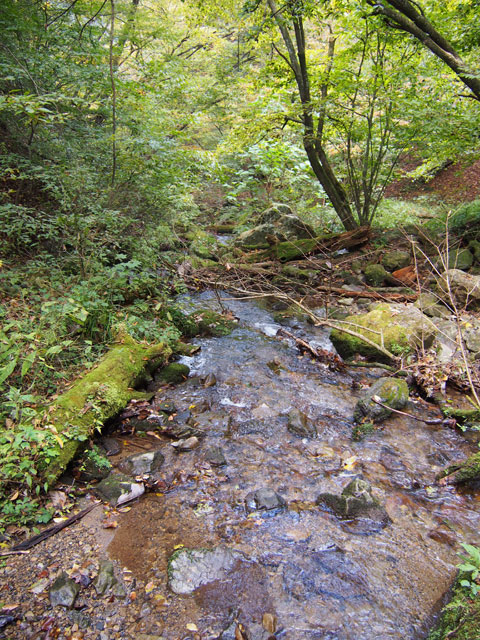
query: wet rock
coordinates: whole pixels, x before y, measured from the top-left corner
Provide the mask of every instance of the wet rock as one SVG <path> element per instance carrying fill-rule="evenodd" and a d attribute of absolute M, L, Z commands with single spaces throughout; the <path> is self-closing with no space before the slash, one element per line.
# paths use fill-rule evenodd
<path fill-rule="evenodd" d="M 72 608 L 80 590 L 80 587 L 71 579 L 70 579 L 66 573 L 62 572 L 60 576 L 55 581 L 49 591 L 49 596 L 52 606 L 60 606 Z"/>
<path fill-rule="evenodd" d="M 407 266 L 410 264 L 410 253 L 403 251 L 390 251 L 385 253 L 382 259 L 382 264 L 385 269 L 390 272 L 394 272 Z"/>
<path fill-rule="evenodd" d="M 220 635 L 218 640 L 238 640 L 237 629 L 237 624 L 234 620 Z"/>
<path fill-rule="evenodd" d="M 206 461 L 213 466 L 225 466 L 227 463 L 223 450 L 217 446 L 213 446 L 206 450 L 205 459 Z"/>
<path fill-rule="evenodd" d="M 157 408 L 159 412 L 166 413 L 164 414 L 170 415 L 174 414 L 177 410 L 173 402 L 169 401 L 164 401 L 159 404 Z"/>
<path fill-rule="evenodd" d="M 432 344 L 437 333 L 437 329 L 432 321 L 418 309 L 412 305 L 386 304 L 377 304 L 367 314 L 349 315 L 346 319 L 354 328 L 356 332 L 378 345 L 383 344 L 385 348 L 395 355 L 405 355 L 413 352 L 419 347 L 429 348 Z M 366 343 L 360 339 L 335 329 L 331 333 L 331 339 L 339 354 L 346 359 L 358 353 L 373 358 L 378 361 L 386 358 L 375 346 Z"/>
<path fill-rule="evenodd" d="M 195 436 L 190 437 L 185 439 L 181 439 L 175 442 L 172 442 L 171 445 L 175 448 L 177 452 L 184 452 L 191 451 L 199 445 L 199 438 Z"/>
<path fill-rule="evenodd" d="M 208 388 L 216 385 L 217 381 L 216 376 L 212 373 L 210 373 L 204 378 L 203 383 L 204 388 Z"/>
<path fill-rule="evenodd" d="M 122 447 L 120 442 L 114 438 L 106 437 L 101 440 L 101 445 L 105 452 L 106 456 L 114 456 L 118 454 L 122 451 Z"/>
<path fill-rule="evenodd" d="M 409 394 L 408 386 L 405 380 L 401 379 L 382 377 L 375 382 L 369 389 L 365 391 L 363 397 L 358 401 L 354 411 L 354 420 L 357 422 L 367 419 L 377 422 L 381 422 L 390 416 L 393 412 L 389 409 L 376 403 L 374 399 L 378 398 L 379 401 L 391 408 L 400 410 L 404 408 L 408 402 Z"/>
<path fill-rule="evenodd" d="M 385 281 L 388 275 L 388 273 L 382 265 L 378 264 L 370 264 L 365 267 L 364 274 L 366 283 L 371 286 L 377 287 L 381 287 Z"/>
<path fill-rule="evenodd" d="M 11 615 L 0 615 L 0 630 L 3 629 L 9 625 L 16 621 L 16 620 L 15 616 Z"/>
<path fill-rule="evenodd" d="M 221 580 L 225 575 L 237 562 L 243 558 L 243 554 L 224 547 L 217 547 L 212 549 L 192 549 L 184 548 L 177 551 L 171 556 L 168 562 L 168 573 L 170 589 L 177 594 L 187 594 L 192 593 L 201 586 L 216 580 Z"/>
<path fill-rule="evenodd" d="M 372 489 L 370 483 L 361 478 L 354 478 L 345 488 L 340 495 L 329 493 L 323 493 L 319 495 L 316 502 L 320 506 L 333 513 L 338 517 L 342 519 L 366 519 L 378 525 L 381 529 L 390 522 L 389 516 L 376 498 L 372 494 Z"/>
<path fill-rule="evenodd" d="M 123 460 L 119 466 L 120 470 L 128 475 L 135 476 L 150 474 L 154 473 L 160 469 L 165 459 L 162 453 L 158 450 L 139 454 L 135 454 Z"/>
<path fill-rule="evenodd" d="M 281 496 L 271 488 L 260 488 L 248 494 L 245 499 L 245 505 L 248 513 L 259 510 L 278 510 L 286 508 L 286 503 L 283 497 Z"/>
<path fill-rule="evenodd" d="M 236 246 L 247 248 L 256 247 L 264 247 L 269 245 L 293 240 L 315 238 L 315 232 L 312 226 L 303 221 L 297 216 L 285 205 L 278 205 L 268 209 L 260 215 L 257 226 L 238 235 L 234 242 Z"/>
<path fill-rule="evenodd" d="M 100 562 L 99 570 L 97 576 L 94 580 L 93 585 L 96 591 L 97 595 L 103 596 L 114 587 L 118 583 L 114 575 L 114 567 L 112 562 L 105 559 Z"/>
<path fill-rule="evenodd" d="M 133 482 L 131 478 L 123 474 L 111 473 L 108 477 L 103 480 L 94 488 L 94 492 L 102 499 L 108 502 L 113 506 L 118 506 L 133 499 L 142 495 L 145 491 L 144 484 Z"/>
<path fill-rule="evenodd" d="M 325 550 L 309 552 L 297 564 L 289 563 L 285 564 L 283 571 L 283 581 L 285 590 L 296 599 L 302 602 L 319 595 L 332 597 L 338 600 L 350 600 L 369 596 L 369 588 L 364 576 L 364 570 L 354 561 L 349 558 L 345 552 L 338 547 L 334 546 Z"/>
<path fill-rule="evenodd" d="M 296 408 L 294 408 L 289 412 L 288 417 L 287 429 L 294 434 L 301 437 L 313 438 L 317 437 L 317 430 L 314 424 L 310 422 L 305 414 Z"/>
<path fill-rule="evenodd" d="M 459 269 L 450 269 L 435 280 L 438 295 L 449 305 L 451 294 L 457 304 L 467 307 L 471 310 L 476 310 L 480 308 L 480 276 L 477 276 L 463 272 Z"/>
<path fill-rule="evenodd" d="M 164 425 L 167 420 L 166 414 L 162 414 L 158 413 L 155 418 L 140 420 L 142 419 L 134 418 L 129 419 L 125 426 L 129 429 L 138 432 L 145 432 L 149 431 L 162 430 L 162 426 Z"/>
<path fill-rule="evenodd" d="M 182 382 L 188 378 L 190 371 L 189 367 L 187 365 L 179 363 L 172 363 L 160 370 L 156 377 L 161 381 L 171 384 L 178 384 Z"/>

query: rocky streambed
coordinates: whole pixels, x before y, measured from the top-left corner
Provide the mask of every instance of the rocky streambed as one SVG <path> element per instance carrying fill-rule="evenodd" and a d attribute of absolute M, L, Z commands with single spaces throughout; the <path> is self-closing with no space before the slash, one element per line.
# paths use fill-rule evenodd
<path fill-rule="evenodd" d="M 80 523 L 45 542 L 24 556 L 9 558 L 1 573 L 4 583 L 0 598 L 9 605 L 15 621 L 4 628 L 5 638 L 112 638 L 223 640 L 311 639 L 348 640 L 423 639 L 454 577 L 459 542 L 479 543 L 480 503 L 474 494 L 463 493 L 434 479 L 443 467 L 470 454 L 476 448 L 455 430 L 401 416 L 391 418 L 361 442 L 352 441 L 353 413 L 360 393 L 384 372 L 370 368 L 336 372 L 300 353 L 294 342 L 276 335 L 280 327 L 270 313 L 250 301 L 226 300 L 221 302 L 239 321 L 230 335 L 198 340 L 199 353 L 180 362 L 190 368 L 189 378 L 177 385 L 161 386 L 149 407 L 146 431 L 129 436 L 113 434 L 122 450 L 110 458 L 117 469 L 137 476 L 138 485 L 146 480 L 153 490 L 125 508 L 97 507 Z M 321 348 L 330 348 L 327 332 L 290 317 L 287 329 Z M 63 573 L 79 587 L 71 604 L 52 606 L 52 584 Z M 197 305 L 218 308 L 217 297 L 208 292 L 183 303 L 193 311 Z M 406 409 L 416 417 L 425 417 L 431 409 L 421 399 L 411 399 Z M 133 466 L 131 455 L 139 455 L 157 462 L 157 470 Z M 170 425 L 174 439 L 155 427 L 163 420 Z"/>

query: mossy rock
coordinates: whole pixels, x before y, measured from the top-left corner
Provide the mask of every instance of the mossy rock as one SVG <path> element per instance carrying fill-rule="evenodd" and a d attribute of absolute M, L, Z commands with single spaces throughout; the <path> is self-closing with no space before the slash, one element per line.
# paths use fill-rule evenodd
<path fill-rule="evenodd" d="M 441 473 L 439 477 L 449 477 L 454 484 L 463 484 L 478 483 L 480 480 L 480 453 L 476 453 L 468 458 L 464 461 L 450 466 Z"/>
<path fill-rule="evenodd" d="M 384 267 L 380 264 L 370 264 L 365 267 L 364 274 L 366 283 L 371 286 L 375 287 L 379 287 L 383 285 L 388 276 L 388 273 Z"/>
<path fill-rule="evenodd" d="M 392 414 L 391 410 L 375 402 L 373 398 L 378 397 L 381 402 L 392 409 L 402 410 L 406 405 L 409 397 L 409 390 L 406 381 L 402 379 L 383 377 L 375 382 L 364 394 L 364 396 L 358 401 L 354 411 L 354 421 L 359 422 L 366 420 L 376 422 L 380 422 L 386 419 Z"/>
<path fill-rule="evenodd" d="M 205 336 L 221 336 L 228 335 L 236 327 L 236 322 L 227 318 L 221 314 L 209 309 L 201 309 L 190 314 L 186 314 L 173 304 L 172 306 L 166 308 L 163 314 L 163 318 L 175 325 L 182 335 L 188 338 L 192 338 L 200 335 Z"/>
<path fill-rule="evenodd" d="M 421 347 L 428 348 L 433 343 L 437 330 L 433 323 L 420 311 L 411 305 L 379 304 L 366 314 L 358 315 L 351 315 L 346 318 L 346 327 L 380 346 L 382 345 L 394 355 L 406 355 Z M 381 350 L 357 337 L 351 335 L 335 328 L 331 333 L 331 339 L 339 354 L 344 358 L 348 358 L 358 354 L 381 361 L 389 358 Z"/>
<path fill-rule="evenodd" d="M 467 249 L 459 249 L 450 251 L 448 255 L 448 269 L 458 269 L 464 271 L 469 270 L 472 266 L 474 261 L 474 257 L 472 253 Z"/>
<path fill-rule="evenodd" d="M 292 279 L 301 281 L 306 282 L 310 281 L 315 275 L 314 271 L 302 269 L 289 265 L 284 265 L 281 270 L 281 274 L 286 277 Z"/>
<path fill-rule="evenodd" d="M 410 255 L 408 252 L 396 250 L 397 251 L 390 251 L 385 254 L 382 259 L 382 265 L 387 271 L 392 272 L 405 267 L 410 264 Z"/>
<path fill-rule="evenodd" d="M 158 377 L 159 380 L 170 384 L 177 384 L 182 382 L 187 379 L 190 372 L 189 366 L 179 363 L 171 363 L 166 366 L 159 372 Z"/>
<path fill-rule="evenodd" d="M 225 317 L 221 314 L 210 309 L 201 309 L 192 314 L 197 324 L 198 330 L 198 335 L 218 337 L 229 335 L 237 325 L 236 321 Z"/>

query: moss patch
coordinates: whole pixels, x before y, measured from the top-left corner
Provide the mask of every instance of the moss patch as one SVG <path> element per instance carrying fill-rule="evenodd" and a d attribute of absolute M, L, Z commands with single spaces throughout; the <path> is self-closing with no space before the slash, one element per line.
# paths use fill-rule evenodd
<path fill-rule="evenodd" d="M 379 346 L 383 344 L 386 349 L 396 356 L 404 356 L 414 352 L 416 348 L 422 346 L 429 347 L 433 342 L 436 332 L 434 325 L 417 309 L 413 307 L 399 309 L 393 305 L 380 304 L 367 314 L 347 316 L 345 327 L 365 337 Z M 331 339 L 336 349 L 343 358 L 349 358 L 358 353 L 381 362 L 385 361 L 386 355 L 372 345 L 366 343 L 360 338 L 351 335 L 334 328 L 331 333 Z"/>
<path fill-rule="evenodd" d="M 77 453 L 81 445 L 96 429 L 100 429 L 105 421 L 115 416 L 138 394 L 134 389 L 135 384 L 144 374 L 145 370 L 153 370 L 168 360 L 173 350 L 167 345 L 162 343 L 152 346 L 136 343 L 129 335 L 122 335 L 119 339 L 119 343 L 113 346 L 96 367 L 74 383 L 72 387 L 54 402 L 45 417 L 48 427 L 59 434 L 58 445 L 46 455 L 41 466 L 42 475 L 49 484 L 54 482 Z"/>
<path fill-rule="evenodd" d="M 453 588 L 451 601 L 444 608 L 437 626 L 432 630 L 428 636 L 427 640 L 446 640 L 450 638 L 457 640 L 478 640 L 480 637 L 480 596 L 472 598 L 468 590 L 460 585 L 460 581 L 464 576 L 460 574 Z"/>
<path fill-rule="evenodd" d="M 159 379 L 164 382 L 172 384 L 177 384 L 182 382 L 189 376 L 190 370 L 188 366 L 180 363 L 171 363 L 162 369 L 159 374 Z"/>

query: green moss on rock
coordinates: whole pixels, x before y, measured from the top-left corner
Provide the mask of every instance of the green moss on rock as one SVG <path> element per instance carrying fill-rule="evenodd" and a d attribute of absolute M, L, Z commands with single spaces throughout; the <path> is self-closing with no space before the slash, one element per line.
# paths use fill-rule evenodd
<path fill-rule="evenodd" d="M 187 379 L 190 372 L 189 366 L 183 364 L 174 362 L 169 364 L 162 369 L 159 374 L 158 377 L 161 381 L 172 384 L 177 384 L 182 382 Z"/>
<path fill-rule="evenodd" d="M 386 279 L 388 274 L 385 268 L 380 264 L 370 264 L 366 266 L 364 271 L 365 279 L 366 283 L 374 287 L 378 287 L 382 286 Z"/>
<path fill-rule="evenodd" d="M 473 598 L 468 590 L 460 585 L 460 580 L 469 576 L 460 573 L 452 589 L 452 594 L 450 602 L 443 609 L 440 618 L 434 629 L 430 631 L 427 640 L 445 640 L 449 639 L 460 640 L 478 640 L 480 637 L 480 596 Z"/>
<path fill-rule="evenodd" d="M 365 337 L 377 345 L 382 345 L 394 355 L 405 355 L 414 352 L 416 348 L 423 346 L 427 348 L 433 343 L 437 330 L 431 321 L 412 305 L 407 306 L 380 304 L 366 314 L 348 316 L 345 320 L 345 327 Z M 331 331 L 331 339 L 339 354 L 344 358 L 349 358 L 356 354 L 360 354 L 378 361 L 383 361 L 387 358 L 382 351 L 374 346 L 363 341 L 361 337 L 357 337 L 346 333 L 337 328 Z"/>

